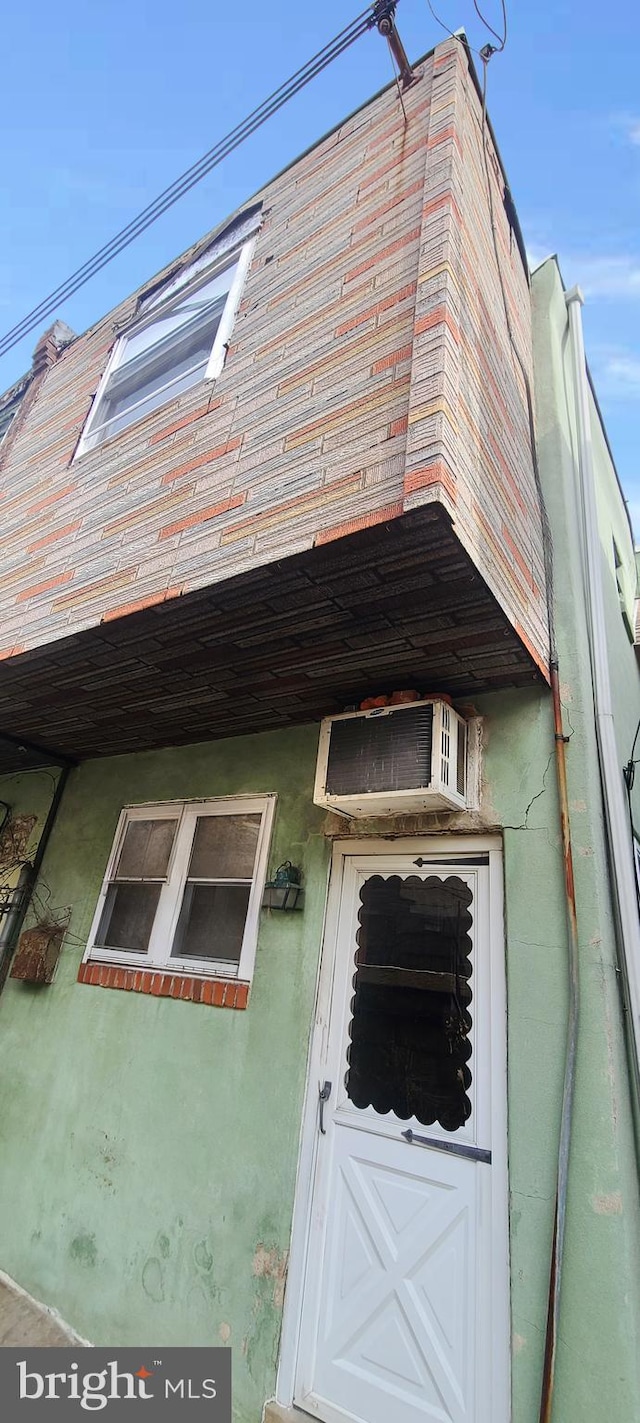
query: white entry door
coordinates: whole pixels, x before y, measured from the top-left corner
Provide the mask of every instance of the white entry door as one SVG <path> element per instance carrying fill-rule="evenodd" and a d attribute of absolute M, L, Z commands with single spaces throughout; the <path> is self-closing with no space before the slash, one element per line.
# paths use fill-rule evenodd
<path fill-rule="evenodd" d="M 344 857 L 329 1008 L 325 1027 L 319 1026 L 312 1060 L 316 1146 L 295 1390 L 296 1405 L 328 1423 L 505 1423 L 509 1418 L 506 1148 L 505 1015 L 501 916 L 492 931 L 491 879 L 501 867 L 497 852 L 459 854 L 452 839 L 449 853 L 431 859 L 426 851 Z"/>

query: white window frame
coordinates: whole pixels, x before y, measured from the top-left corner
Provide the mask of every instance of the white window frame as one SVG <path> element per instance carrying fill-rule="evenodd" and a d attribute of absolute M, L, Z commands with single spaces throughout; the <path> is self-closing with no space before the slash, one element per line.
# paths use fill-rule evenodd
<path fill-rule="evenodd" d="M 82 962 L 97 962 L 188 977 L 234 979 L 249 983 L 252 976 L 257 946 L 259 922 L 276 801 L 275 793 L 132 805 L 125 806 L 120 815 Z M 239 961 L 206 962 L 201 959 L 171 957 L 171 951 L 185 890 L 197 819 L 204 816 L 250 814 L 262 815 L 257 845 L 253 876 Z M 127 828 L 133 820 L 176 819 L 177 826 L 165 878 L 163 882 L 146 953 L 127 952 L 96 945 L 95 941 L 101 921 L 107 894 L 114 877 Z M 247 877 L 234 879 L 230 877 L 214 882 L 230 884 L 247 884 Z"/>
<path fill-rule="evenodd" d="M 130 325 L 116 340 L 99 383 L 72 462 L 84 454 L 100 449 L 110 441 L 123 435 L 145 416 L 136 416 L 124 427 L 106 436 L 96 444 L 91 443 L 93 434 L 104 422 L 99 420 L 100 410 L 112 376 L 123 362 L 129 339 L 147 327 L 156 323 L 163 313 L 181 302 L 188 293 L 206 285 L 237 260 L 237 268 L 227 294 L 203 379 L 208 383 L 217 379 L 223 368 L 230 338 L 237 315 L 243 290 L 257 241 L 257 234 L 224 249 L 213 248 L 206 265 L 200 260 L 180 278 L 168 284 L 167 292 L 160 292 L 145 306 L 143 315 Z M 166 405 L 172 399 L 169 382 L 166 387 L 168 391 Z M 176 399 L 189 391 L 181 391 Z M 190 389 L 194 389 L 201 382 L 196 382 Z M 155 410 L 164 408 L 161 403 Z"/>

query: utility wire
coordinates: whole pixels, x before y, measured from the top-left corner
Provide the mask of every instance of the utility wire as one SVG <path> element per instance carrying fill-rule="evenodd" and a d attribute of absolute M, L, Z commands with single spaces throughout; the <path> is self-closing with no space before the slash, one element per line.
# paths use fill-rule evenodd
<path fill-rule="evenodd" d="M 466 48 L 471 52 L 476 54 L 478 58 L 482 58 L 481 52 L 473 47 L 470 43 L 467 36 L 460 31 L 456 32 L 451 29 L 441 18 L 436 12 L 432 0 L 427 0 L 427 4 L 432 17 L 450 38 L 461 40 Z"/>
<path fill-rule="evenodd" d="M 498 49 L 492 52 L 499 53 L 503 51 L 506 45 L 507 37 L 507 22 L 506 5 L 505 0 L 501 0 L 503 23 L 503 32 L 501 36 L 498 33 L 487 20 L 483 14 L 476 0 L 473 0 L 475 10 L 478 17 L 485 27 L 494 37 L 498 43 Z"/>
<path fill-rule="evenodd" d="M 461 39 L 466 49 L 477 56 L 485 65 L 494 54 L 501 53 L 505 49 L 507 38 L 507 23 L 506 0 L 501 0 L 503 20 L 503 32 L 502 36 L 489 24 L 479 7 L 477 0 L 473 0 L 475 11 L 481 22 L 498 42 L 497 47 L 491 44 L 486 45 L 481 49 L 475 48 L 470 43 L 468 37 L 464 31 L 453 31 L 442 19 L 435 9 L 432 0 L 427 0 L 427 4 L 432 17 L 450 38 Z"/>
<path fill-rule="evenodd" d="M 329 43 L 276 90 L 221 140 L 171 184 L 136 217 L 0 339 L 0 356 L 6 353 L 34 328 L 41 325 L 68 297 L 72 295 L 174 204 L 303 88 L 357 40 L 377 23 L 375 6 L 361 13 Z"/>

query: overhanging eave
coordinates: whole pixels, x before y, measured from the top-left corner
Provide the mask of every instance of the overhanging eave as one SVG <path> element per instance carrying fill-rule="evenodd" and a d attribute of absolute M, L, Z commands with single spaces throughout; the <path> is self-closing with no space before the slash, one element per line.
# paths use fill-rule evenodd
<path fill-rule="evenodd" d="M 467 699 L 482 691 L 543 681 L 537 665 L 460 543 L 442 506 L 431 504 L 398 518 L 176 599 L 164 602 L 7 660 L 0 665 L 0 727 L 10 735 L 45 747 L 60 758 L 84 759 L 281 728 L 338 712 L 369 694 L 411 687 L 423 692 L 446 691 L 455 699 Z M 0 770 L 20 769 L 18 751 L 11 765 L 10 747 L 0 744 Z"/>

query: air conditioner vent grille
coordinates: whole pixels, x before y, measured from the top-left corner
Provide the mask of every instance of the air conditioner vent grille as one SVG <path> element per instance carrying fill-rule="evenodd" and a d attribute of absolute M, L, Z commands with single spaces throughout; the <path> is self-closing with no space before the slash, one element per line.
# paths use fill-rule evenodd
<path fill-rule="evenodd" d="M 333 722 L 327 768 L 326 791 L 330 796 L 410 790 L 429 787 L 431 780 L 433 705 L 422 705 L 403 710 L 400 715 L 385 715 L 356 718 L 337 719 Z"/>
<path fill-rule="evenodd" d="M 457 775 L 456 782 L 458 794 L 465 799 L 467 791 L 467 726 L 462 721 L 459 726 L 458 734 L 457 753 Z"/>

